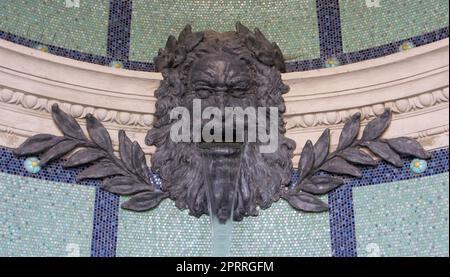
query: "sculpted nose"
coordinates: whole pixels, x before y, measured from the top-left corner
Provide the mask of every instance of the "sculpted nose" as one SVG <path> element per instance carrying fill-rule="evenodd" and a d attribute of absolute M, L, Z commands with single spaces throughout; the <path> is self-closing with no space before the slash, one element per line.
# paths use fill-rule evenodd
<path fill-rule="evenodd" d="M 217 105 L 220 109 L 223 112 L 226 105 L 226 99 L 227 87 L 217 87 L 216 90 L 218 98 L 217 96 L 218 103 L 217 104 Z"/>
<path fill-rule="evenodd" d="M 218 105 L 221 111 L 224 112 L 225 106 L 226 106 L 225 103 L 226 102 L 225 97 L 225 93 L 223 93 L 219 95 L 219 101 Z"/>

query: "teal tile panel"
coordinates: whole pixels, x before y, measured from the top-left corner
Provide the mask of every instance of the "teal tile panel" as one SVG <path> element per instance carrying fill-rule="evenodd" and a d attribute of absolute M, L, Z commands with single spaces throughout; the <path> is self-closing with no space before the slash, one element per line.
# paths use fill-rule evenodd
<path fill-rule="evenodd" d="M 24 0 L 4 1 L 0 1 L 0 30 L 43 43 L 81 52 L 99 55 L 106 56 L 107 52 L 108 18 L 109 20 L 109 0 L 97 0 L 93 1 L 81 0 Z"/>
<path fill-rule="evenodd" d="M 403 181 L 370 186 L 358 187 L 353 188 L 353 198 L 355 217 L 355 228 L 357 243 L 357 256 L 449 256 L 449 186 L 448 173 Z"/>
<path fill-rule="evenodd" d="M 232 236 L 231 251 L 232 256 L 331 256 L 329 217 L 329 213 L 316 214 L 297 212 L 284 201 L 279 201 L 266 210 L 261 210 L 258 217 L 245 218 L 242 222 L 235 223 Z M 144 213 L 137 213 L 120 209 L 119 214 L 118 232 L 116 256 L 209 256 L 211 252 L 211 235 L 209 217 L 203 216 L 198 219 L 189 215 L 187 211 L 181 211 L 177 209 L 172 201 L 167 200 L 162 202 L 158 208 Z"/>
<path fill-rule="evenodd" d="M 157 55 L 158 49 L 164 47 L 168 36 L 173 34 L 177 37 L 186 24 L 191 24 L 194 31 L 210 30 L 221 31 L 234 31 L 235 21 L 240 21 L 251 29 L 258 27 L 267 37 L 271 41 L 276 41 L 282 50 L 286 60 L 305 60 L 319 57 L 320 53 L 316 8 L 316 0 L 287 0 L 283 1 L 273 0 L 250 0 L 246 1 L 238 0 L 216 1 L 192 1 L 176 0 L 172 1 L 160 0 L 147 1 L 143 0 L 133 0 L 133 13 L 131 29 L 131 45 L 130 60 L 149 62 Z"/>
<path fill-rule="evenodd" d="M 94 206 L 95 202 L 95 187 L 82 186 L 73 184 L 52 182 L 0 173 L 0 256 L 90 256 Z"/>
<path fill-rule="evenodd" d="M 342 33 L 343 47 L 345 53 L 353 52 L 382 45 L 416 36 L 422 35 L 448 26 L 449 1 L 447 0 L 381 0 L 340 0 L 339 3 Z M 372 3 L 376 4 L 367 4 L 367 2 Z"/>

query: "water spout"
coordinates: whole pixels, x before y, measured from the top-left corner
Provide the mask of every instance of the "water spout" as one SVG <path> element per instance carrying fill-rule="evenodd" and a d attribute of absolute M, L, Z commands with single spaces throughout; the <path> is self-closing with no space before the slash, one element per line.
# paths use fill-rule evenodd
<path fill-rule="evenodd" d="M 231 243 L 233 224 L 233 215 L 235 199 L 236 199 L 242 156 L 244 144 L 233 143 L 229 144 L 222 143 L 220 144 L 209 144 L 208 147 L 203 149 L 204 173 L 205 184 L 207 187 L 207 195 L 212 235 L 212 247 L 211 256 L 220 257 L 230 256 Z"/>

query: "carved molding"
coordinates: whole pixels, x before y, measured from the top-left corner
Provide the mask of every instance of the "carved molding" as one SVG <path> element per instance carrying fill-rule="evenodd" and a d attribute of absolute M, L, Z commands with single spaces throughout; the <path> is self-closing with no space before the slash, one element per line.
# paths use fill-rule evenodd
<path fill-rule="evenodd" d="M 405 52 L 363 62 L 333 68 L 283 74 L 283 79 L 291 88 L 285 99 L 287 111 L 285 115 L 288 131 L 287 136 L 295 140 L 298 146 L 296 151 L 297 155 L 307 139 L 316 140 L 326 126 L 332 130 L 331 144 L 335 145 L 337 141 L 336 133 L 341 129 L 345 120 L 352 114 L 360 111 L 365 121 L 379 114 L 388 106 L 394 113 L 391 127 L 387 130 L 386 137 L 407 135 L 419 139 L 429 149 L 448 145 L 448 101 L 449 97 L 448 80 L 448 38 L 425 46 L 415 48 Z M 87 113 L 92 113 L 101 120 L 112 134 L 113 144 L 117 147 L 117 131 L 124 128 L 131 138 L 143 142 L 146 133 L 153 120 L 155 98 L 152 93 L 158 86 L 162 76 L 158 73 L 140 72 L 117 69 L 77 61 L 44 53 L 0 39 L 0 146 L 16 147 L 29 136 L 38 133 L 53 133 L 57 132 L 49 113 L 52 103 L 58 103 L 61 108 L 78 119 L 83 119 Z M 144 151 L 149 155 L 154 150 L 150 147 L 145 147 Z"/>
<path fill-rule="evenodd" d="M 11 104 L 19 106 L 22 108 L 28 109 L 36 111 L 50 113 L 51 107 L 54 103 L 58 103 L 64 111 L 70 114 L 75 118 L 80 119 L 85 118 L 88 113 L 95 115 L 101 122 L 109 122 L 121 125 L 126 125 L 140 127 L 150 127 L 153 120 L 153 114 L 147 113 L 149 114 L 129 112 L 84 105 L 57 100 L 11 90 L 11 89 L 0 87 L 0 101 L 6 104 Z"/>
<path fill-rule="evenodd" d="M 448 87 L 406 98 L 396 99 L 398 100 L 353 108 L 348 110 L 332 111 L 308 114 L 295 115 L 287 117 L 287 130 L 294 130 L 298 128 L 303 128 L 341 124 L 345 122 L 351 115 L 357 112 L 361 112 L 361 118 L 366 120 L 373 117 L 381 114 L 386 108 L 390 108 L 394 114 L 402 114 L 428 108 L 449 102 L 449 88 Z"/>

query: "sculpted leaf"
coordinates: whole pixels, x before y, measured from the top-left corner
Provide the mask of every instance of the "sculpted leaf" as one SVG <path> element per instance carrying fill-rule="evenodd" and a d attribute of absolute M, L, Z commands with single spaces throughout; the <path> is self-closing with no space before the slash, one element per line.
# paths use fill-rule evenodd
<path fill-rule="evenodd" d="M 166 126 L 159 128 L 159 126 L 157 130 L 155 126 L 154 128 L 149 130 L 145 138 L 145 143 L 148 145 L 154 145 L 157 147 L 159 147 L 164 144 L 165 141 L 168 137 L 169 132 L 170 134 L 170 128 L 166 128 L 168 127 Z M 157 125 L 156 123 L 154 126 Z"/>
<path fill-rule="evenodd" d="M 170 35 L 168 38 L 168 40 L 166 42 L 165 48 L 170 52 L 171 52 L 175 51 L 177 44 L 177 40 L 174 36 Z"/>
<path fill-rule="evenodd" d="M 126 176 L 120 176 L 104 180 L 101 185 L 101 188 L 112 193 L 120 195 L 130 195 L 145 191 L 151 191 L 152 187 L 144 183 L 137 183 L 133 178 Z"/>
<path fill-rule="evenodd" d="M 397 167 L 402 167 L 403 163 L 399 155 L 392 150 L 388 144 L 380 141 L 371 141 L 373 142 L 368 142 L 364 144 L 366 146 L 375 154 L 377 155 L 384 160 L 392 164 Z"/>
<path fill-rule="evenodd" d="M 181 46 L 177 48 L 174 53 L 173 64 L 174 67 L 179 65 L 180 64 L 185 60 L 186 56 L 186 51 L 184 47 L 182 46 Z"/>
<path fill-rule="evenodd" d="M 184 28 L 180 33 L 178 37 L 178 40 L 181 44 L 186 38 L 186 37 L 192 34 L 192 29 L 191 25 L 187 24 Z"/>
<path fill-rule="evenodd" d="M 309 140 L 308 140 L 303 149 L 301 155 L 299 163 L 299 182 L 305 178 L 310 172 L 313 167 L 314 163 L 314 148 L 311 141 Z"/>
<path fill-rule="evenodd" d="M 16 149 L 14 150 L 14 154 L 18 156 L 22 156 L 27 155 L 40 153 L 45 151 L 51 147 L 64 140 L 64 137 L 47 134 L 38 134 L 28 138 L 25 142 L 24 142 Z"/>
<path fill-rule="evenodd" d="M 108 132 L 104 126 L 93 116 L 89 113 L 86 117 L 87 127 L 88 132 L 92 140 L 96 145 L 110 153 L 114 152 L 113 151 L 111 140 L 111 139 Z"/>
<path fill-rule="evenodd" d="M 54 121 L 59 128 L 66 136 L 74 138 L 79 140 L 83 140 L 87 138 L 86 137 L 77 121 L 71 116 L 62 111 L 57 104 L 53 104 L 52 107 L 52 117 Z"/>
<path fill-rule="evenodd" d="M 356 167 L 350 164 L 342 158 L 338 157 L 335 157 L 325 163 L 320 169 L 327 172 L 339 174 L 343 174 L 352 176 L 360 178 L 362 175 L 359 169 Z"/>
<path fill-rule="evenodd" d="M 408 155 L 416 157 L 422 159 L 429 159 L 431 156 L 417 141 L 411 138 L 405 137 L 399 137 L 401 138 L 388 139 L 387 142 L 391 148 L 395 150 L 397 152 L 403 155 Z"/>
<path fill-rule="evenodd" d="M 283 55 L 281 50 L 277 44 L 276 42 L 272 43 L 272 45 L 274 54 L 274 58 L 275 66 L 281 71 L 279 72 L 285 73 L 286 71 L 286 64 L 285 64 Z"/>
<path fill-rule="evenodd" d="M 121 205 L 122 208 L 134 211 L 139 211 L 137 212 L 146 211 L 152 209 L 158 206 L 161 201 L 167 197 L 167 196 L 164 192 L 157 190 L 159 191 L 149 192 L 143 192 L 136 195 Z"/>
<path fill-rule="evenodd" d="M 368 123 L 363 132 L 363 135 L 361 139 L 363 141 L 372 141 L 376 139 L 382 135 L 389 125 L 391 120 L 391 113 L 390 109 L 386 109 L 380 116 L 374 119 Z"/>
<path fill-rule="evenodd" d="M 90 163 L 105 157 L 105 153 L 103 151 L 93 148 L 88 148 L 86 149 L 82 149 L 76 152 L 72 155 L 71 155 L 67 161 L 63 166 L 67 168 L 80 166 L 85 164 Z"/>
<path fill-rule="evenodd" d="M 140 146 L 137 142 L 134 142 L 132 146 L 133 160 L 133 165 L 135 169 L 135 172 L 144 180 L 148 180 L 148 168 L 146 163 L 145 154 Z"/>
<path fill-rule="evenodd" d="M 68 140 L 63 140 L 45 152 L 41 157 L 40 162 L 41 166 L 45 166 L 46 165 L 51 161 L 61 157 L 66 154 L 67 154 L 76 148 L 79 144 L 79 142 L 74 140 L 66 139 Z"/>
<path fill-rule="evenodd" d="M 132 172 L 136 172 L 135 171 L 133 164 L 133 160 L 132 156 L 133 152 L 133 148 L 132 150 L 133 145 L 130 139 L 128 138 L 123 130 L 119 130 L 119 150 L 121 159 L 124 164 L 126 168 Z"/>
<path fill-rule="evenodd" d="M 378 163 L 374 160 L 373 160 L 371 156 L 357 148 L 349 148 L 342 151 L 339 155 L 339 156 L 352 163 L 364 165 L 374 166 Z"/>
<path fill-rule="evenodd" d="M 355 140 L 359 132 L 360 126 L 360 120 L 361 114 L 359 113 L 355 113 L 345 124 L 342 131 L 340 136 L 338 145 L 337 150 L 341 150 L 351 145 Z"/>
<path fill-rule="evenodd" d="M 290 205 L 296 209 L 307 212 L 320 212 L 327 211 L 329 208 L 327 204 L 315 196 L 312 195 L 304 192 L 300 192 L 296 194 L 288 196 L 287 200 Z"/>
<path fill-rule="evenodd" d="M 240 22 L 238 21 L 237 23 L 236 21 L 235 28 L 238 34 L 239 33 L 243 35 L 247 35 L 250 34 L 250 30 Z"/>
<path fill-rule="evenodd" d="M 320 166 L 325 160 L 329 152 L 330 136 L 330 129 L 327 128 L 322 134 L 314 146 L 314 151 L 315 157 L 314 168 L 316 168 Z"/>
<path fill-rule="evenodd" d="M 203 38 L 203 33 L 201 32 L 196 32 L 198 33 L 194 33 L 187 36 L 183 44 L 186 51 L 190 51 L 200 43 Z"/>
<path fill-rule="evenodd" d="M 312 178 L 305 180 L 301 183 L 300 184 L 298 188 L 306 192 L 319 195 L 327 193 L 343 184 L 343 180 L 341 179 L 329 176 L 313 176 Z"/>
<path fill-rule="evenodd" d="M 99 162 L 82 171 L 82 172 L 77 175 L 77 180 L 80 181 L 86 179 L 92 179 L 103 178 L 118 175 L 124 175 L 125 173 L 118 167 L 113 163 L 107 160 L 103 160 Z"/>

